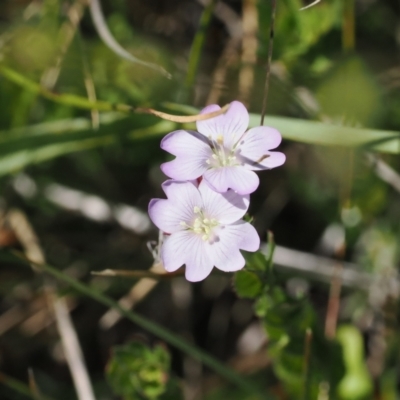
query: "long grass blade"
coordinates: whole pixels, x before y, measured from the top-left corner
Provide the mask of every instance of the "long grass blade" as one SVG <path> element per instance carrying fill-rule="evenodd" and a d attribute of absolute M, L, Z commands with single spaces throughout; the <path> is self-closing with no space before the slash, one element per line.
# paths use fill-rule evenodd
<path fill-rule="evenodd" d="M 257 387 L 250 383 L 244 378 L 199 348 L 192 345 L 170 331 L 150 320 L 134 312 L 121 307 L 119 304 L 109 297 L 91 287 L 88 286 L 67 275 L 63 272 L 47 264 L 38 265 L 42 271 L 67 284 L 72 288 L 84 295 L 89 297 L 108 307 L 112 307 L 122 314 L 126 318 L 160 338 L 172 346 L 203 363 L 226 380 L 241 389 L 256 396 L 254 399 L 262 398 L 257 396 L 260 393 Z M 32 263 L 19 253 L 7 253 L 1 252 L 0 256 L 5 256 L 8 260 L 13 259 L 20 262 L 23 261 L 27 266 Z"/>
<path fill-rule="evenodd" d="M 102 11 L 100 3 L 100 0 L 90 0 L 90 10 L 93 22 L 97 32 L 103 41 L 114 53 L 123 58 L 133 63 L 139 64 L 157 71 L 159 72 L 168 78 L 171 78 L 171 74 L 162 67 L 156 64 L 144 61 L 134 56 L 124 49 L 115 39 L 109 30 Z"/>

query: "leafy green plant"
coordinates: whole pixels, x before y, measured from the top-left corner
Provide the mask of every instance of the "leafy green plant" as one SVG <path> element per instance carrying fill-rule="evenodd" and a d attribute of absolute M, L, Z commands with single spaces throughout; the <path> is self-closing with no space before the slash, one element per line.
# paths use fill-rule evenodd
<path fill-rule="evenodd" d="M 113 354 L 107 366 L 107 377 L 110 384 L 114 391 L 126 400 L 148 399 L 149 400 L 164 399 L 168 397 L 168 390 L 172 390 L 176 389 L 170 377 L 170 357 L 168 352 L 163 345 L 155 345 L 154 348 L 150 348 L 142 343 L 138 342 L 133 342 L 123 346 L 118 346 L 113 349 Z M 179 395 L 179 392 L 173 395 Z"/>

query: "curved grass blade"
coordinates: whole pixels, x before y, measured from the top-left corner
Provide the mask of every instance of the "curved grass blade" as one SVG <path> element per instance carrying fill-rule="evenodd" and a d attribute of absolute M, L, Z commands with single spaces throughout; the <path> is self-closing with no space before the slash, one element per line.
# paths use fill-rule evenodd
<path fill-rule="evenodd" d="M 65 123 L 65 128 L 62 132 L 54 133 L 49 133 L 46 124 L 40 124 L 44 131 L 44 133 L 37 129 L 33 129 L 35 134 L 31 136 L 26 135 L 14 138 L 9 133 L 7 141 L 0 141 L 0 176 L 4 176 L 11 173 L 14 173 L 29 165 L 36 164 L 56 158 L 60 156 L 75 152 L 87 150 L 110 145 L 117 143 L 121 135 L 126 136 L 132 140 L 138 140 L 155 136 L 159 136 L 176 128 L 176 124 L 168 121 L 159 121 L 152 125 L 132 130 L 125 124 L 121 123 L 127 120 L 118 120 L 107 125 L 102 125 L 98 131 L 91 130 L 91 124 L 90 120 L 79 119 L 78 121 L 72 120 Z M 122 134 L 114 134 L 123 125 Z M 50 128 L 57 124 L 55 123 L 49 123 Z M 68 130 L 68 128 L 75 128 L 76 130 Z"/>
<path fill-rule="evenodd" d="M 132 106 L 124 104 L 116 104 L 104 101 L 94 101 L 77 95 L 67 94 L 59 94 L 49 90 L 37 83 L 27 78 L 18 72 L 4 66 L 0 66 L 0 73 L 6 78 L 14 83 L 31 92 L 40 95 L 49 100 L 64 105 L 88 110 L 109 111 L 116 111 L 124 113 L 138 113 L 154 115 L 165 120 L 181 123 L 189 123 L 208 119 L 219 115 L 225 112 L 229 107 L 229 103 L 224 106 L 219 110 L 205 114 L 188 115 L 182 116 L 169 114 L 150 108 L 136 108 Z"/>
<path fill-rule="evenodd" d="M 90 9 L 92 20 L 97 32 L 104 43 L 108 47 L 117 55 L 133 63 L 139 64 L 157 71 L 165 76 L 170 79 L 173 76 L 168 72 L 162 67 L 156 64 L 144 61 L 134 56 L 124 49 L 114 38 L 109 30 L 104 17 L 102 9 L 101 10 L 100 0 L 90 0 Z"/>

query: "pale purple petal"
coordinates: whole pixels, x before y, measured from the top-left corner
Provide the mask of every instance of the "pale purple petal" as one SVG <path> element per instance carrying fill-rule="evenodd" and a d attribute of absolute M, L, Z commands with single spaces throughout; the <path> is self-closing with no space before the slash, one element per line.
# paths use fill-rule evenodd
<path fill-rule="evenodd" d="M 188 237 L 191 233 L 187 231 L 181 231 L 175 233 L 172 235 L 165 238 L 162 246 L 161 253 L 161 257 L 162 263 L 167 272 L 174 272 L 184 264 L 188 249 L 187 247 L 188 243 Z"/>
<path fill-rule="evenodd" d="M 263 160 L 258 164 L 253 165 L 251 169 L 254 170 L 270 169 L 278 167 L 284 164 L 286 160 L 286 155 L 280 152 L 271 152 L 267 154 L 270 156 L 268 157 Z"/>
<path fill-rule="evenodd" d="M 214 112 L 220 110 L 221 108 L 219 105 L 215 104 L 210 104 L 212 105 L 208 105 L 201 110 L 200 113 L 201 114 L 206 114 Z M 200 132 L 199 126 L 198 123 L 203 121 L 199 121 L 195 123 L 198 131 Z"/>
<path fill-rule="evenodd" d="M 160 169 L 169 177 L 178 180 L 191 180 L 196 179 L 202 175 L 208 167 L 207 161 L 212 155 L 212 151 L 208 143 L 208 140 L 202 135 L 196 132 L 179 130 L 169 134 L 161 141 L 161 148 L 176 156 L 175 160 L 162 164 Z"/>
<path fill-rule="evenodd" d="M 282 165 L 286 158 L 281 153 L 269 152 L 269 150 L 278 146 L 281 141 L 281 134 L 275 129 L 267 127 L 257 127 L 249 130 L 244 136 L 240 144 L 238 151 L 237 156 L 244 164 L 247 169 L 254 170 L 260 170 L 273 168 Z"/>
<path fill-rule="evenodd" d="M 186 155 L 191 152 L 195 149 L 200 152 L 204 151 L 208 151 L 210 148 L 208 140 L 202 135 L 197 132 L 193 131 L 177 130 L 166 135 L 162 140 L 160 145 L 162 149 L 176 156 L 181 155 Z"/>
<path fill-rule="evenodd" d="M 193 180 L 198 178 L 203 175 L 207 168 L 206 159 L 196 158 L 189 155 L 185 156 L 178 156 L 175 160 L 165 163 L 161 164 L 160 168 L 165 175 L 176 180 L 184 181 L 189 180 Z"/>
<path fill-rule="evenodd" d="M 248 131 L 243 137 L 242 141 L 240 146 L 243 152 L 248 156 L 254 155 L 259 158 L 262 154 L 262 152 L 273 149 L 279 146 L 282 139 L 281 135 L 278 130 L 270 127 L 260 126 L 249 129 Z"/>
<path fill-rule="evenodd" d="M 239 248 L 246 251 L 253 252 L 259 250 L 260 244 L 260 239 L 256 230 L 250 223 L 245 222 L 241 220 L 230 226 L 231 227 L 235 226 L 236 228 L 241 230 L 242 234 L 242 240 L 239 244 Z"/>
<path fill-rule="evenodd" d="M 210 119 L 202 121 L 197 121 L 197 130 L 204 135 L 211 138 L 216 139 L 220 136 L 223 137 L 225 146 L 229 148 L 241 137 L 248 127 L 249 121 L 249 115 L 244 105 L 237 101 L 233 101 L 226 113 Z M 219 110 L 221 108 L 216 105 L 210 105 L 201 111 L 202 114 Z"/>
<path fill-rule="evenodd" d="M 209 256 L 208 252 L 208 248 L 209 244 L 207 242 L 203 241 L 200 235 L 195 235 L 191 234 L 193 235 L 188 236 L 186 246 L 186 267 L 185 276 L 188 281 L 195 282 L 200 281 L 206 278 L 211 272 L 213 268 L 213 263 Z"/>
<path fill-rule="evenodd" d="M 233 223 L 243 217 L 247 210 L 249 205 L 249 195 L 240 195 L 231 190 L 230 190 L 225 193 L 218 193 L 211 189 L 209 185 L 203 180 L 198 187 L 202 197 L 203 204 L 209 218 L 213 218 L 219 221 L 220 223 L 225 224 Z"/>
<path fill-rule="evenodd" d="M 190 223 L 194 216 L 194 207 L 201 207 L 202 203 L 201 196 L 196 186 L 193 182 L 185 182 L 170 180 L 168 180 L 161 185 L 169 200 L 151 200 L 149 207 L 149 213 L 150 217 L 159 228 L 165 232 L 171 233 L 181 229 L 167 230 L 163 228 L 167 228 L 172 229 L 182 222 Z"/>
<path fill-rule="evenodd" d="M 252 162 L 247 158 L 243 158 L 242 159 L 240 155 L 236 157 L 244 162 L 243 168 L 252 171 L 257 171 L 266 170 L 278 167 L 285 163 L 286 157 L 283 153 L 277 152 L 270 152 L 266 151 L 264 155 L 257 160 L 259 162 Z"/>
<path fill-rule="evenodd" d="M 230 167 L 223 167 L 210 169 L 205 172 L 203 176 L 204 180 L 216 191 L 220 193 L 224 193 L 229 189 L 231 189 L 242 195 L 251 193 L 255 191 L 259 184 L 259 178 L 255 173 L 241 166 L 234 166 Z"/>
<path fill-rule="evenodd" d="M 208 255 L 207 247 L 208 243 L 204 242 L 200 236 L 188 231 L 182 231 L 173 234 L 164 241 L 161 252 L 161 257 L 164 267 L 168 272 L 172 272 L 178 269 L 181 265 L 186 264 L 185 276 L 188 281 L 195 282 L 205 279 L 211 272 L 213 268 L 213 264 Z"/>
<path fill-rule="evenodd" d="M 181 221 L 188 221 L 194 213 L 192 212 L 191 216 L 185 208 L 175 207 L 170 201 L 162 199 L 151 199 L 148 210 L 150 218 L 157 227 L 162 231 L 166 233 L 173 233 L 182 230 L 183 228 L 180 224 Z"/>
<path fill-rule="evenodd" d="M 240 270 L 244 267 L 245 261 L 239 250 L 239 244 L 243 239 L 242 237 L 244 233 L 234 225 L 227 225 L 220 228 L 218 234 L 218 240 L 211 244 L 209 249 L 210 257 L 214 266 L 223 271 L 227 272 Z"/>
<path fill-rule="evenodd" d="M 175 205 L 179 205 L 182 203 L 184 206 L 191 207 L 191 203 L 192 204 L 198 205 L 202 203 L 201 196 L 198 190 L 198 186 L 196 181 L 178 181 L 170 179 L 162 183 L 162 188 L 168 199 L 172 201 Z"/>

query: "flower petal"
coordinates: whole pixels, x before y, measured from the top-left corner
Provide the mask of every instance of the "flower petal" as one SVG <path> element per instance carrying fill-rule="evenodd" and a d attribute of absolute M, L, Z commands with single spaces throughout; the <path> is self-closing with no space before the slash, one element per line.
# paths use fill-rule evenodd
<path fill-rule="evenodd" d="M 206 159 L 197 159 L 190 156 L 181 156 L 172 161 L 165 163 L 161 164 L 160 168 L 165 175 L 176 180 L 184 181 L 187 180 L 193 180 L 199 178 L 204 172 L 207 168 Z"/>
<path fill-rule="evenodd" d="M 263 160 L 258 164 L 253 165 L 251 169 L 253 170 L 270 169 L 278 167 L 284 164 L 286 160 L 286 155 L 280 152 L 269 152 L 268 155 L 270 156 Z"/>
<path fill-rule="evenodd" d="M 240 270 L 244 267 L 245 261 L 239 249 L 250 251 L 257 251 L 260 245 L 260 239 L 254 227 L 248 223 L 241 220 L 233 224 L 225 226 L 218 231 L 218 240 L 211 244 L 209 251 L 210 257 L 215 266 L 219 269 L 227 272 Z"/>
<path fill-rule="evenodd" d="M 227 224 L 235 222 L 244 216 L 249 206 L 249 195 L 240 195 L 231 190 L 224 193 L 219 193 L 212 190 L 208 184 L 203 180 L 199 186 L 199 190 L 202 197 L 205 212 L 208 217 L 216 219 L 223 224 Z"/>
<path fill-rule="evenodd" d="M 236 155 L 245 165 L 247 169 L 254 170 L 259 170 L 276 167 L 283 164 L 282 158 L 276 159 L 269 150 L 278 146 L 281 141 L 281 134 L 275 129 L 261 126 L 261 127 L 252 128 L 245 134 L 240 144 Z"/>
<path fill-rule="evenodd" d="M 235 224 L 229 227 L 235 227 L 236 229 L 240 229 L 243 233 L 242 240 L 239 244 L 239 248 L 246 251 L 254 252 L 259 250 L 260 244 L 260 239 L 258 234 L 255 228 L 249 223 L 243 221 L 239 221 Z"/>
<path fill-rule="evenodd" d="M 181 204 L 186 205 L 191 208 L 191 204 L 197 205 L 202 204 L 201 196 L 199 191 L 198 186 L 196 181 L 179 181 L 170 179 L 162 183 L 162 188 L 168 199 L 172 201 L 174 204 L 179 205 Z"/>
<path fill-rule="evenodd" d="M 237 246 L 233 246 L 229 240 L 237 238 L 228 236 L 233 236 L 232 232 L 231 232 L 224 236 L 226 237 L 221 237 L 220 241 L 212 243 L 212 249 L 210 249 L 210 256 L 214 265 L 219 269 L 226 272 L 236 271 L 242 269 L 245 265 L 245 261 Z M 230 227 L 229 225 L 224 228 L 226 232 Z"/>
<path fill-rule="evenodd" d="M 176 156 L 181 155 L 186 155 L 191 152 L 195 149 L 200 152 L 207 150 L 211 151 L 209 143 L 207 139 L 202 135 L 197 132 L 193 131 L 177 130 L 166 135 L 162 140 L 160 145 L 162 149 Z"/>
<path fill-rule="evenodd" d="M 184 264 L 187 251 L 188 236 L 189 232 L 187 231 L 181 231 L 173 234 L 165 238 L 161 250 L 161 258 L 164 268 L 169 272 L 174 272 Z"/>
<path fill-rule="evenodd" d="M 175 160 L 162 164 L 161 169 L 167 176 L 177 180 L 191 180 L 196 179 L 201 176 L 208 167 L 207 161 L 213 154 L 207 139 L 202 135 L 196 132 L 179 130 L 169 134 L 161 141 L 161 148 L 176 156 Z"/>
<path fill-rule="evenodd" d="M 201 235 L 195 235 L 191 234 L 187 236 L 186 250 L 186 267 L 185 276 L 188 281 L 195 282 L 200 281 L 206 278 L 211 272 L 213 268 L 213 263 L 210 258 L 207 250 L 208 243 L 202 240 Z"/>
<path fill-rule="evenodd" d="M 231 189 L 242 195 L 251 193 L 255 191 L 259 184 L 259 178 L 254 172 L 249 170 L 242 166 L 233 166 L 231 167 L 223 167 L 210 169 L 205 172 L 203 176 L 204 180 L 216 191 L 220 193 L 224 193 L 229 189 Z"/>
<path fill-rule="evenodd" d="M 168 200 L 162 199 L 151 199 L 149 206 L 149 215 L 154 224 L 162 231 L 170 234 L 182 230 L 181 222 L 191 223 L 195 214 L 194 213 L 194 206 L 201 207 L 202 205 L 202 200 L 199 192 L 196 186 L 191 182 L 182 182 L 169 180 L 163 183 L 162 187 L 168 198 Z"/>
<path fill-rule="evenodd" d="M 162 199 L 151 199 L 148 210 L 150 218 L 157 227 L 162 231 L 166 233 L 173 233 L 182 230 L 183 228 L 180 224 L 181 221 L 189 221 L 188 217 L 190 217 L 187 212 L 181 208 L 175 207 L 170 201 Z"/>
<path fill-rule="evenodd" d="M 240 249 L 251 251 L 256 251 L 260 245 L 260 240 L 255 229 L 248 223 L 243 221 L 239 221 L 234 224 L 225 226 L 219 230 L 218 235 L 219 240 L 210 245 L 209 255 L 215 266 L 222 271 L 237 271 L 245 266 L 245 261 L 239 250 Z"/>
<path fill-rule="evenodd" d="M 282 138 L 280 132 L 274 128 L 263 126 L 259 126 L 249 129 L 248 131 L 244 136 L 242 140 L 241 148 L 243 152 L 248 152 L 250 156 L 250 154 L 254 154 L 259 157 L 262 153 L 255 154 L 259 152 L 262 152 L 273 149 L 279 146 L 281 142 Z"/>
<path fill-rule="evenodd" d="M 230 148 L 232 147 L 234 142 L 237 141 L 246 130 L 249 123 L 249 115 L 244 105 L 237 101 L 233 101 L 226 113 L 210 119 L 202 121 L 197 121 L 197 130 L 204 135 L 208 137 L 211 137 L 216 140 L 218 136 L 222 135 L 224 139 L 224 143 L 225 147 Z M 221 108 L 217 105 L 210 105 L 201 111 L 202 114 L 218 110 Z"/>

